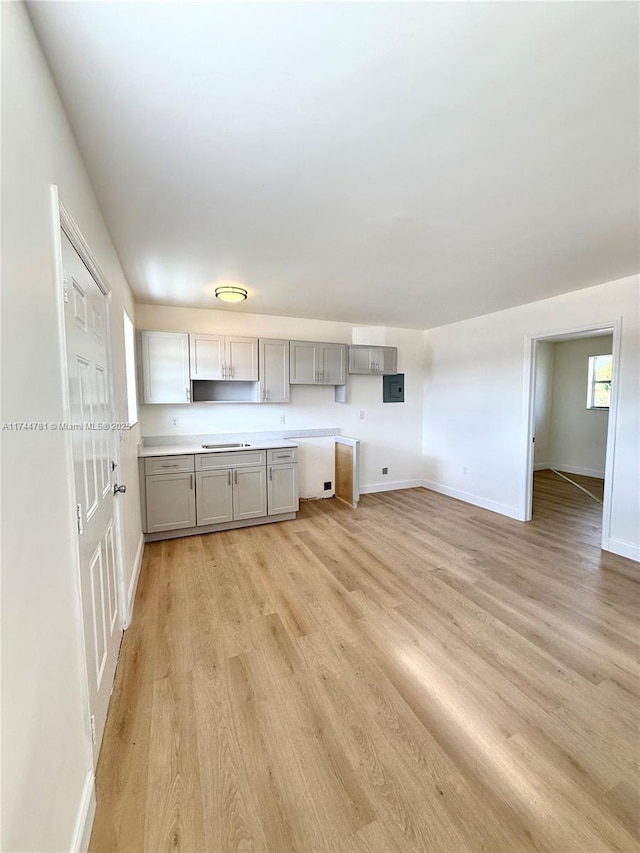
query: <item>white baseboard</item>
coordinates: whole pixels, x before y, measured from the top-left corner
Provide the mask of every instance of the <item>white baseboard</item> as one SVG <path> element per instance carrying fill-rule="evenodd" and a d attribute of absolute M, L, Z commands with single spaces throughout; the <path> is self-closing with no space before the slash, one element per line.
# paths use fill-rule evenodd
<path fill-rule="evenodd" d="M 547 465 L 547 467 L 555 469 L 563 473 L 580 475 L 603 479 L 604 479 L 605 474 L 604 470 L 599 470 L 563 464 L 561 463 L 555 463 Z"/>
<path fill-rule="evenodd" d="M 546 470 L 550 468 L 551 468 L 551 463 L 545 462 L 539 462 L 534 464 L 534 471 L 542 470 Z"/>
<path fill-rule="evenodd" d="M 364 485 L 360 487 L 360 494 L 381 492 L 393 490 L 409 489 L 423 486 L 423 481 L 419 479 L 414 480 L 398 481 L 389 481 L 389 482 Z"/>
<path fill-rule="evenodd" d="M 479 507 L 517 520 L 521 520 L 521 516 L 517 507 L 513 507 L 470 493 L 456 489 L 428 480 L 423 480 L 422 485 L 426 488 L 436 492 Z"/>
<path fill-rule="evenodd" d="M 131 623 L 138 581 L 141 567 L 144 548 L 144 534 L 141 533 L 134 561 L 132 576 L 127 594 L 127 618 L 125 627 L 128 627 Z"/>
<path fill-rule="evenodd" d="M 640 545 L 616 539 L 610 538 L 609 541 L 609 546 L 607 550 L 613 553 L 627 558 L 640 563 Z"/>
<path fill-rule="evenodd" d="M 93 770 L 88 771 L 84 783 L 70 847 L 71 853 L 84 853 L 88 850 L 90 838 L 96 807 L 94 776 Z"/>

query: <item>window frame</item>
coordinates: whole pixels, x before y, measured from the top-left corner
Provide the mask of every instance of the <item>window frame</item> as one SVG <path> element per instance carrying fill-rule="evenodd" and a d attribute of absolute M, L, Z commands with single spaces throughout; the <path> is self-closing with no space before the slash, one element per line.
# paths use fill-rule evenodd
<path fill-rule="evenodd" d="M 611 404 L 611 400 L 613 377 L 613 353 L 602 353 L 588 356 L 588 365 L 587 396 L 586 409 L 596 411 L 609 411 Z M 598 380 L 594 378 L 595 369 L 597 358 L 609 357 L 611 364 L 611 379 L 605 380 Z M 599 385 L 604 385 L 609 383 L 609 403 L 605 406 L 601 406 L 595 405 L 596 394 L 596 390 Z"/>
<path fill-rule="evenodd" d="M 127 404 L 127 421 L 131 427 L 139 422 L 139 413 L 137 377 L 135 326 L 126 309 L 123 309 L 124 357 L 125 355 L 125 377 Z"/>

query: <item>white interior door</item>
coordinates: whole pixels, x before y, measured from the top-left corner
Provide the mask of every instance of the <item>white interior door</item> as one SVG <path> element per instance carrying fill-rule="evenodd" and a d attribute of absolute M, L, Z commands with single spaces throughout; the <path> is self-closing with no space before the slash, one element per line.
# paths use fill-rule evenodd
<path fill-rule="evenodd" d="M 90 706 L 95 759 L 99 750 L 113 682 L 122 632 L 122 620 L 119 604 L 112 470 L 117 434 L 110 429 L 97 429 L 98 424 L 112 424 L 114 409 L 111 390 L 107 317 L 107 298 L 88 271 L 68 239 L 62 234 L 62 257 L 68 300 L 65 305 L 65 327 L 76 502 L 82 602 Z"/>

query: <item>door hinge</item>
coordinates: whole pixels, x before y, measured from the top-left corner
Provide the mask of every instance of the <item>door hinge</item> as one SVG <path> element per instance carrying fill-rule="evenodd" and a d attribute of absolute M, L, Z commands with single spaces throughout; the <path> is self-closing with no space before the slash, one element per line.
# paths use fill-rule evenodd
<path fill-rule="evenodd" d="M 90 727 L 90 732 L 92 743 L 95 747 L 96 743 L 96 732 L 95 719 L 95 715 L 90 715 L 89 723 Z"/>
<path fill-rule="evenodd" d="M 67 274 L 65 270 L 63 270 L 63 299 L 64 303 L 69 303 L 69 293 L 68 278 Z"/>
<path fill-rule="evenodd" d="M 79 502 L 76 506 L 78 535 L 83 535 L 82 507 L 81 504 Z"/>

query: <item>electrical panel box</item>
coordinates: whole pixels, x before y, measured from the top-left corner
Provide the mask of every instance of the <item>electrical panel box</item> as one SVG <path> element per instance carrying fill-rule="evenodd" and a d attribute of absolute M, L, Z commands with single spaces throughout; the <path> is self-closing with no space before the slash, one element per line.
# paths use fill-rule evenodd
<path fill-rule="evenodd" d="M 404 402 L 404 374 L 383 375 L 383 403 Z"/>

